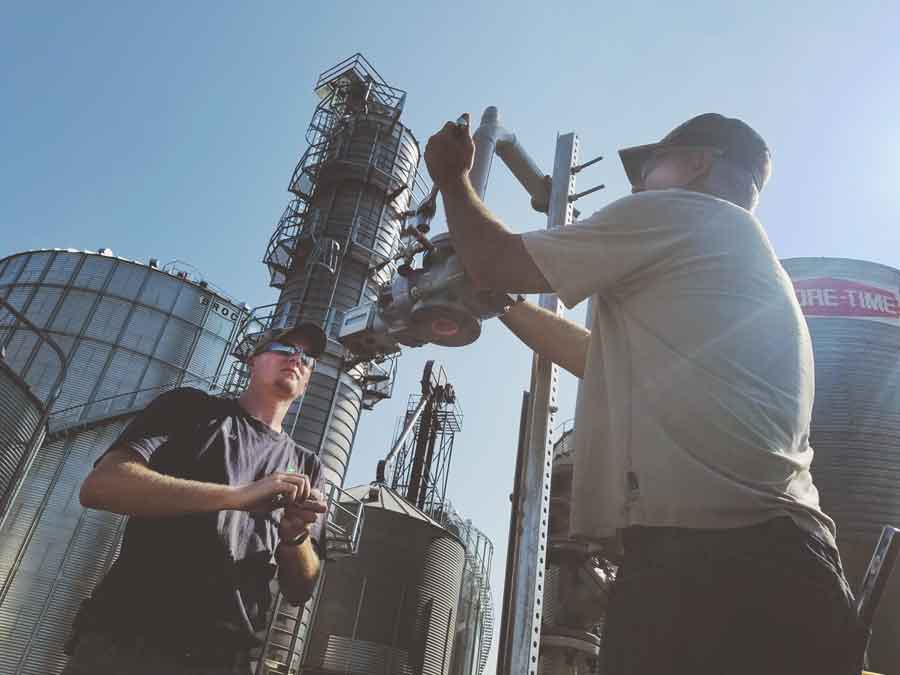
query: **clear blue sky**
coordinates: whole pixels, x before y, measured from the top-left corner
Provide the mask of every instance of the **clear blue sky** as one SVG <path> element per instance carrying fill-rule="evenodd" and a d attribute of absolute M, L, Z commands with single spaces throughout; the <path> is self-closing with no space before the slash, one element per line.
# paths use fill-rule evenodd
<path fill-rule="evenodd" d="M 578 204 L 586 214 L 628 191 L 615 149 L 656 139 L 689 116 L 710 110 L 741 117 L 758 129 L 773 149 L 774 173 L 758 212 L 780 256 L 850 256 L 900 266 L 900 38 L 900 5 L 892 2 L 754 2 L 731 8 L 723 2 L 587 3 L 459 0 L 445 3 L 359 2 L 161 2 L 5 3 L 0 24 L 0 152 L 0 255 L 38 247 L 111 248 L 118 256 L 186 260 L 202 270 L 208 280 L 253 306 L 274 300 L 260 257 L 289 195 L 285 190 L 315 104 L 312 87 L 318 73 L 357 51 L 363 52 L 389 82 L 409 92 L 404 121 L 423 143 L 443 122 L 469 110 L 476 120 L 486 105 L 498 105 L 504 122 L 549 173 L 557 131 L 580 133 L 585 158 L 603 153 L 608 159 L 579 176 L 579 190 L 603 181 L 609 187 Z M 350 485 L 370 481 L 426 359 L 435 358 L 447 367 L 466 415 L 457 443 L 451 496 L 459 509 L 492 537 L 497 549 L 493 582 L 499 604 L 520 398 L 530 373 L 530 353 L 494 321 L 475 345 L 461 350 L 410 349 L 402 359 L 394 397 L 363 417 L 348 479 Z M 496 162 L 487 202 L 516 231 L 539 228 L 545 223 L 501 165 Z M 573 414 L 575 383 L 565 378 L 560 421 Z"/>

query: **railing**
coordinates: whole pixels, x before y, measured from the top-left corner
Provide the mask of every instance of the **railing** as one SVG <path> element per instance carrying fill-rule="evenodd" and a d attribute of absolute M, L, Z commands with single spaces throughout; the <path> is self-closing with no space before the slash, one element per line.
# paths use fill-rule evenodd
<path fill-rule="evenodd" d="M 341 88 L 346 88 L 349 84 L 348 74 L 352 73 L 359 82 L 370 82 L 372 86 L 372 93 L 375 99 L 379 104 L 392 108 L 402 107 L 405 96 L 405 91 L 390 86 L 362 54 L 357 53 L 320 74 L 315 86 L 315 91 L 324 99 L 331 97 Z"/>
<path fill-rule="evenodd" d="M 45 344 L 54 351 L 59 361 L 59 368 L 55 379 L 45 398 L 41 401 L 43 405 L 43 411 L 38 423 L 29 440 L 27 449 L 15 469 L 10 488 L 0 504 L 0 528 L 1 530 L 11 510 L 9 506 L 14 502 L 37 455 L 37 451 L 48 423 L 51 408 L 60 394 L 67 372 L 67 362 L 64 352 L 52 338 L 4 299 L 0 297 L 0 308 L 14 317 L 16 321 L 10 324 L 10 339 L 13 334 L 13 329 L 20 330 L 24 327 L 35 334 L 41 343 Z M 0 358 L 5 359 L 5 343 L 0 346 Z M 0 314 L 0 322 L 6 327 L 6 323 Z M 21 377 L 21 373 L 15 373 Z"/>
<path fill-rule="evenodd" d="M 326 539 L 325 558 L 331 560 L 357 555 L 364 518 L 364 506 L 362 502 L 351 495 L 336 484 L 327 483 Z"/>

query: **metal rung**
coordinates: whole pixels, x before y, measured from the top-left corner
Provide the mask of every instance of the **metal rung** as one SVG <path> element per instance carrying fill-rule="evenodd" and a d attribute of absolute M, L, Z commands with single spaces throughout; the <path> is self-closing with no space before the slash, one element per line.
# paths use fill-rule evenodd
<path fill-rule="evenodd" d="M 273 626 L 273 632 L 281 633 L 287 635 L 293 635 L 293 631 L 285 629 L 277 626 Z"/>

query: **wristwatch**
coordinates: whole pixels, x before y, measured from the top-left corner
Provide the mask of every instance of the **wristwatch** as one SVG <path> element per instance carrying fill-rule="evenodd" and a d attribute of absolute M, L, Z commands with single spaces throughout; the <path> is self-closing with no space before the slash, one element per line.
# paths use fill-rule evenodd
<path fill-rule="evenodd" d="M 302 532 L 298 535 L 293 538 L 289 539 L 283 539 L 279 541 L 279 545 L 292 546 L 298 546 L 302 544 L 310 537 L 310 533 L 308 529 Z"/>
<path fill-rule="evenodd" d="M 518 294 L 514 296 L 508 294 L 507 297 L 509 300 L 509 302 L 505 309 L 504 313 L 508 312 L 516 305 L 526 301 L 526 297 L 522 294 Z"/>

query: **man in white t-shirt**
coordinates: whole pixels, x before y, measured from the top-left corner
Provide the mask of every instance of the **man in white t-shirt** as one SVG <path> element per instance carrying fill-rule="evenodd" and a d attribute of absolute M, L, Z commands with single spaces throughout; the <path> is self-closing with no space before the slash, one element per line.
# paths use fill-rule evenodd
<path fill-rule="evenodd" d="M 442 194 L 449 229 L 465 269 L 478 286 L 506 292 L 556 292 L 569 308 L 592 296 L 593 316 L 590 331 L 527 302 L 516 303 L 501 320 L 526 344 L 582 379 L 582 391 L 575 421 L 576 454 L 571 527 L 574 537 L 605 539 L 621 534 L 624 556 L 610 604 L 604 634 L 604 665 L 607 675 L 683 673 L 857 673 L 862 639 L 835 545 L 833 522 L 822 512 L 810 472 L 813 453 L 808 437 L 814 390 L 814 369 L 810 338 L 792 286 L 753 211 L 770 172 L 770 154 L 763 139 L 744 122 L 709 113 L 688 120 L 659 142 L 619 152 L 634 192 L 582 221 L 560 230 L 513 234 L 484 207 L 468 180 L 474 148 L 470 135 L 451 123 L 430 139 L 424 157 Z"/>

